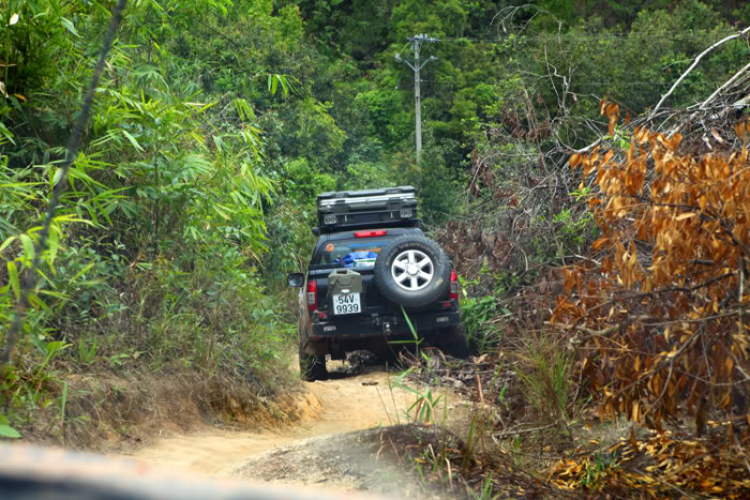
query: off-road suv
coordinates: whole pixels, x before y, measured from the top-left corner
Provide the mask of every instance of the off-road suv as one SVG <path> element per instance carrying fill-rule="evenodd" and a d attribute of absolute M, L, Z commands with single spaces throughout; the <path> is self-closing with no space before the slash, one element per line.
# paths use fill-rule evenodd
<path fill-rule="evenodd" d="M 288 286 L 300 287 L 299 304 L 300 367 L 302 379 L 309 381 L 326 378 L 326 354 L 333 359 L 345 359 L 346 353 L 358 350 L 367 350 L 382 358 L 388 357 L 400 343 L 394 341 L 414 339 L 408 322 L 428 344 L 438 347 L 448 354 L 460 358 L 468 357 L 468 346 L 460 321 L 457 276 L 447 255 L 439 245 L 425 236 L 419 226 L 414 187 L 405 186 L 384 189 L 324 193 L 318 196 L 318 226 L 312 230 L 319 237 L 312 254 L 307 274 L 293 273 L 288 276 Z"/>

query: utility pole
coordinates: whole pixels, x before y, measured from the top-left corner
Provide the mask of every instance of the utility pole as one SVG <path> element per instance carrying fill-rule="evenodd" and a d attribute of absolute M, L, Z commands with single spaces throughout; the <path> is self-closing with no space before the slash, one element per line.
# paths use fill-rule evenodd
<path fill-rule="evenodd" d="M 402 58 L 398 52 L 395 56 L 396 61 L 405 63 L 413 70 L 415 77 L 415 110 L 416 132 L 416 153 L 417 163 L 419 164 L 422 146 L 421 125 L 421 112 L 420 73 L 421 69 L 428 63 L 437 59 L 436 57 L 432 56 L 424 60 L 420 60 L 420 51 L 423 43 L 428 42 L 430 43 L 438 41 L 438 39 L 429 37 L 425 34 L 420 34 L 408 38 L 412 45 L 414 53 L 414 58 L 413 63 L 407 59 Z"/>

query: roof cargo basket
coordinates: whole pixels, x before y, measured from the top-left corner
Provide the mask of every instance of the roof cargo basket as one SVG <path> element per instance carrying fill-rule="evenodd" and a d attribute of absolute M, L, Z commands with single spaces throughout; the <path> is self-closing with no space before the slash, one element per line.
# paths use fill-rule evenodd
<path fill-rule="evenodd" d="M 330 232 L 361 228 L 404 226 L 410 227 L 418 225 L 417 212 L 417 204 L 414 187 L 408 186 L 396 187 L 355 191 L 325 192 L 317 196 L 318 224 L 321 232 Z"/>

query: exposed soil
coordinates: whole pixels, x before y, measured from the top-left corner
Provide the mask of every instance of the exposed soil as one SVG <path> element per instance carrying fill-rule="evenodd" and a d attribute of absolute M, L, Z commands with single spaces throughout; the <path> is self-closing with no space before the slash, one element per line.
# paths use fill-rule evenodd
<path fill-rule="evenodd" d="M 416 490 L 415 482 L 402 465 L 404 453 L 410 446 L 415 450 L 428 441 L 433 432 L 414 426 L 397 426 L 412 421 L 405 413 L 416 400 L 416 395 L 402 388 L 392 387 L 393 377 L 381 366 L 370 366 L 360 375 L 347 375 L 342 365 L 329 362 L 329 370 L 334 372 L 329 380 L 303 384 L 308 393 L 287 398 L 279 410 L 295 417 L 284 422 L 268 421 L 264 428 L 254 432 L 231 430 L 205 425 L 187 434 L 176 433 L 156 440 L 128 455 L 141 462 L 159 466 L 192 471 L 219 477 L 233 476 L 271 483 L 319 487 L 339 491 L 365 490 L 392 493 L 394 487 Z M 457 420 L 466 406 L 456 396 L 448 395 L 444 405 L 449 420 Z M 399 496 L 415 493 L 401 490 Z M 438 411 L 443 414 L 443 403 Z M 380 428 L 389 428 L 385 433 Z"/>
<path fill-rule="evenodd" d="M 410 458 L 420 455 L 429 445 L 436 451 L 447 442 L 438 426 L 427 427 L 413 424 L 404 424 L 382 428 L 372 428 L 340 434 L 319 436 L 295 442 L 277 449 L 253 456 L 231 471 L 232 476 L 288 486 L 324 488 L 328 491 L 348 492 L 361 490 L 391 495 L 397 498 L 414 497 L 441 497 L 440 491 L 419 480 L 414 466 L 408 462 Z M 455 441 L 454 436 L 448 436 L 447 441 Z"/>

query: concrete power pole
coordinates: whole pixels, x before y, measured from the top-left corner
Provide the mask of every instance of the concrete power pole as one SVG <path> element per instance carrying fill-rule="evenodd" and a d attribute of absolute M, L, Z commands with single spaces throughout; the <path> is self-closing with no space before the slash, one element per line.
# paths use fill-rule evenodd
<path fill-rule="evenodd" d="M 417 163 L 419 163 L 422 146 L 421 125 L 421 108 L 420 79 L 420 71 L 428 63 L 437 59 L 436 57 L 432 56 L 424 60 L 420 60 L 420 51 L 423 43 L 428 42 L 432 43 L 438 41 L 438 39 L 429 37 L 425 34 L 421 34 L 408 38 L 412 45 L 414 52 L 414 58 L 413 63 L 407 59 L 402 58 L 400 54 L 396 54 L 395 59 L 406 64 L 413 70 L 415 77 L 415 110 L 416 132 L 416 153 Z"/>

